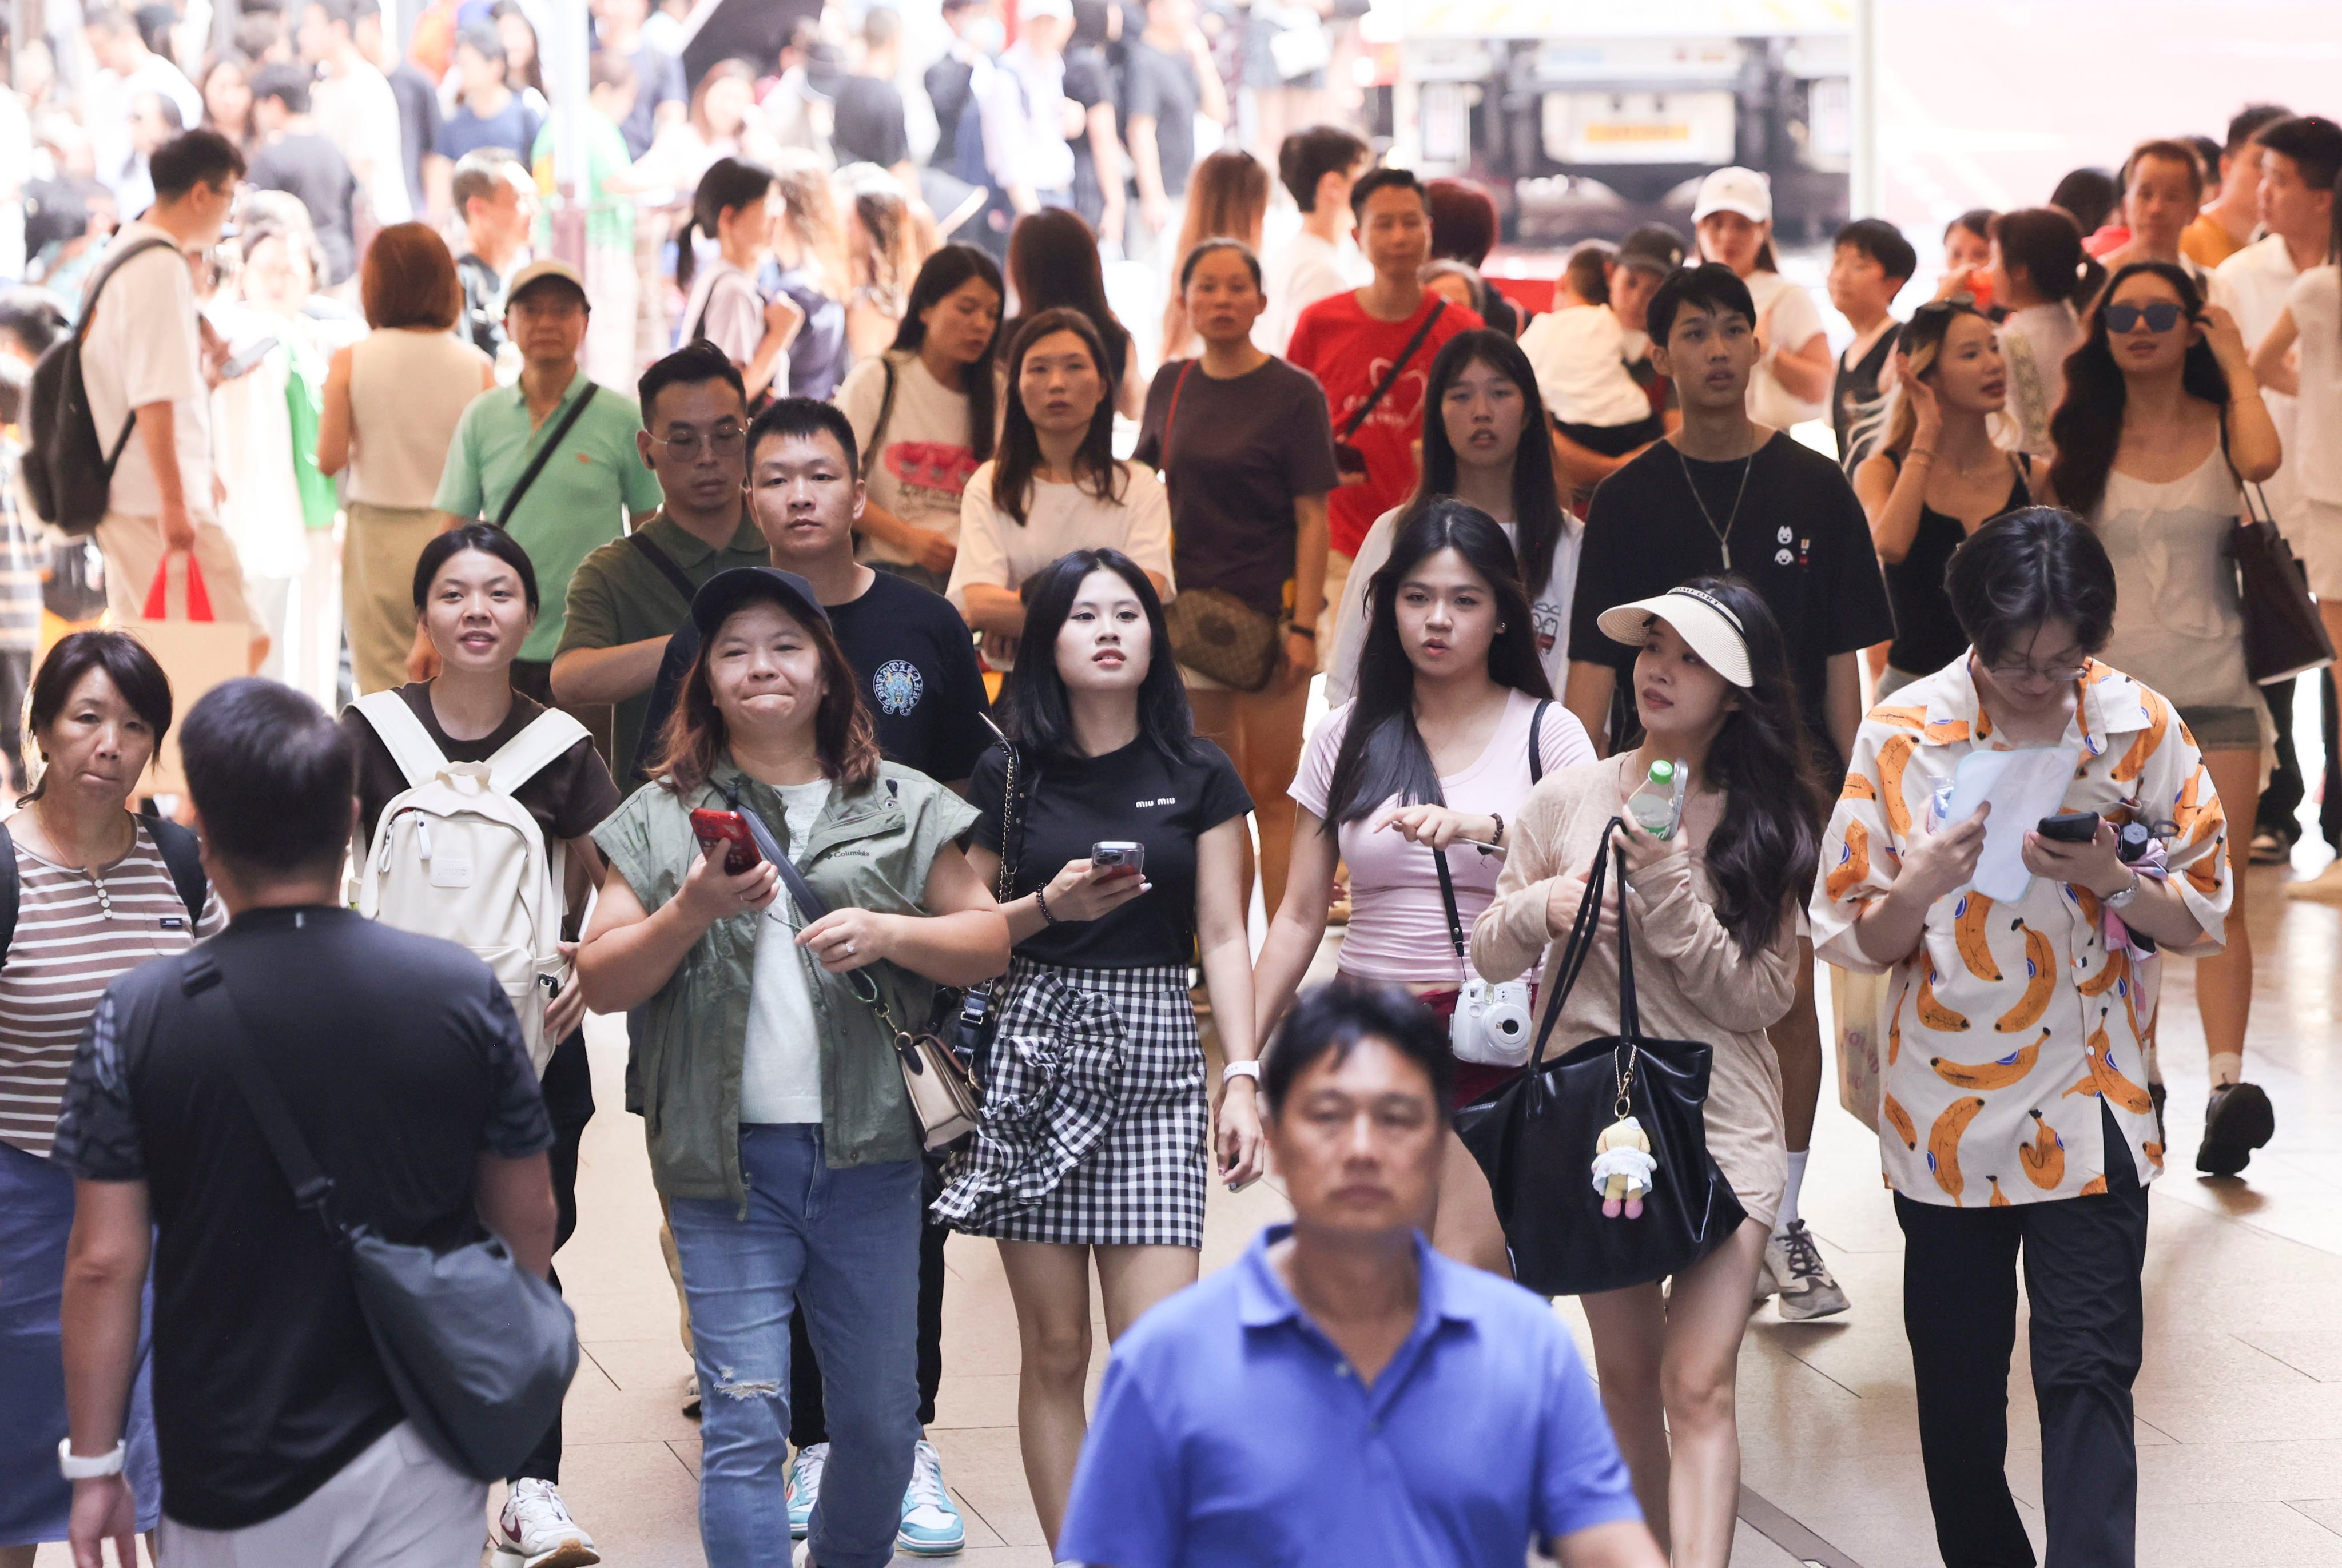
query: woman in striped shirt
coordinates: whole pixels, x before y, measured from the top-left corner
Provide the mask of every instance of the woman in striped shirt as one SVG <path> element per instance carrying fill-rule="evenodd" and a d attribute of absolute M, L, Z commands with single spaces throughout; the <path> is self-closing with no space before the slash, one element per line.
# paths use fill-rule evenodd
<path fill-rule="evenodd" d="M 87 1021 L 113 979 L 151 958 L 180 951 L 226 923 L 218 899 L 207 889 L 187 831 L 134 813 L 129 803 L 173 718 L 168 679 L 143 645 L 121 632 L 79 632 L 62 640 L 34 679 L 27 727 L 43 760 L 38 782 L 0 835 L 0 887 L 15 883 L 14 928 L 0 915 L 0 1408 L 10 1414 L 0 1425 L 0 1568 L 29 1568 L 36 1543 L 65 1540 L 72 1493 L 55 1459 L 66 1428 L 58 1320 L 66 1247 L 74 1214 L 74 1182 L 47 1160 L 68 1070 Z M 125 1443 L 144 1530 L 152 1530 L 160 1496 L 143 1348 Z"/>

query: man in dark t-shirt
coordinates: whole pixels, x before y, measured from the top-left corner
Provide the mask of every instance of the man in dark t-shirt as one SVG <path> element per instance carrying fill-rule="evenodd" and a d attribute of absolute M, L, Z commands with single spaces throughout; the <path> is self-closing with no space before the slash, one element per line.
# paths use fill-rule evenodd
<path fill-rule="evenodd" d="M 864 24 L 865 55 L 856 72 L 840 84 L 833 105 L 832 148 L 838 166 L 866 162 L 892 171 L 909 167 L 910 152 L 904 100 L 893 82 L 897 73 L 901 17 L 893 8 L 873 5 L 866 15 Z"/>
<path fill-rule="evenodd" d="M 326 260 L 328 276 L 319 282 L 338 284 L 348 277 L 355 265 L 353 210 L 355 184 L 350 166 L 335 144 L 315 131 L 310 118 L 311 95 L 308 75 L 294 65 L 269 65 L 257 73 L 253 84 L 253 118 L 264 139 L 253 156 L 247 178 L 258 189 L 284 191 L 298 197 L 308 215 Z"/>
<path fill-rule="evenodd" d="M 243 1052 L 277 1089 L 332 1189 L 335 1217 L 371 1223 L 393 1242 L 447 1250 L 495 1231 L 524 1268 L 546 1273 L 555 1222 L 545 1154 L 553 1137 L 513 1009 L 492 971 L 460 946 L 369 922 L 340 906 L 340 879 L 350 820 L 349 738 L 303 694 L 248 678 L 216 687 L 185 719 L 181 752 L 213 881 L 232 918 L 228 930 L 193 950 L 140 966 L 108 988 L 73 1064 L 53 1157 L 77 1178 L 76 1230 L 63 1311 L 67 1376 L 89 1395 L 73 1409 L 74 1549 L 94 1562 L 107 1533 L 127 1558 L 135 1504 L 118 1471 L 120 1416 L 135 1368 L 141 1284 L 154 1262 L 154 1383 L 164 1491 L 160 1554 L 168 1560 L 313 1563 L 328 1535 L 355 1553 L 396 1538 L 416 1561 L 471 1562 L 480 1551 L 485 1485 L 454 1470 L 409 1425 L 373 1343 L 344 1250 L 315 1214 L 300 1207 L 233 1074 Z"/>

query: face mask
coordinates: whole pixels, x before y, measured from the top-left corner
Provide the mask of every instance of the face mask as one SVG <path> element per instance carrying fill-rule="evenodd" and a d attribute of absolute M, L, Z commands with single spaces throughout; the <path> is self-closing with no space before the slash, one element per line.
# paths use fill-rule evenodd
<path fill-rule="evenodd" d="M 976 50 L 988 56 L 999 54 L 1006 47 L 1006 32 L 1004 24 L 996 17 L 988 16 L 980 19 L 970 26 L 966 35 L 966 39 Z"/>

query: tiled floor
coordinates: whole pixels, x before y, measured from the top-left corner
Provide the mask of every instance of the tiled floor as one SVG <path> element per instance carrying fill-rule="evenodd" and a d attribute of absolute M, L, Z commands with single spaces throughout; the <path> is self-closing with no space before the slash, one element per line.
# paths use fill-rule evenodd
<path fill-rule="evenodd" d="M 2140 1562 L 2156 1568 L 2247 1563 L 2256 1568 L 2342 1566 L 2342 908 L 2285 902 L 2278 872 L 2254 873 L 2252 929 L 2262 957 L 2248 1060 L 2278 1106 L 2279 1134 L 2242 1181 L 2211 1182 L 2184 1168 L 2197 1140 L 2205 1076 L 2187 965 L 2175 964 L 2164 1014 L 2175 1171 L 2153 1188 L 2147 1357 L 2137 1400 L 2141 1463 Z M 1899 1313 L 1899 1239 L 1868 1135 L 1848 1115 L 1825 1108 L 1803 1204 L 1856 1305 L 1839 1321 L 1792 1326 L 1763 1312 L 1752 1325 L 1740 1379 L 1746 1499 L 1734 1568 L 1935 1568 Z M 701 1563 L 695 1524 L 696 1427 L 678 1413 L 676 1393 L 686 1374 L 638 1123 L 619 1111 L 623 1034 L 615 1018 L 591 1026 L 602 1105 L 584 1145 L 580 1232 L 560 1258 L 588 1355 L 568 1402 L 565 1492 L 612 1565 L 682 1568 Z M 990 1245 L 961 1238 L 951 1244 L 943 1387 L 935 1437 L 968 1523 L 967 1568 L 1036 1568 L 1047 1561 L 1018 1462 L 1014 1419 L 1017 1341 L 1004 1281 Z M 1222 1266 L 1281 1205 L 1268 1183 L 1237 1197 L 1214 1190 L 1204 1266 Z M 2011 1482 L 2038 1539 L 2039 1454 L 2021 1340 L 2011 1394 Z M 43 1552 L 42 1567 L 67 1561 L 60 1547 Z"/>

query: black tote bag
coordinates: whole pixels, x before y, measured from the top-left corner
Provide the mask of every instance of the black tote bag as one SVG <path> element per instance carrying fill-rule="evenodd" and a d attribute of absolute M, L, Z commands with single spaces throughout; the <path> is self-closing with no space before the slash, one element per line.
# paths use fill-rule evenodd
<path fill-rule="evenodd" d="M 2328 666 L 2337 657 L 2303 571 L 2268 513 L 2267 503 L 2258 485 L 2239 485 L 2246 498 L 2246 512 L 2229 540 L 2238 574 L 2246 660 L 2250 679 L 2266 686 Z M 2261 499 L 2259 512 L 2251 505 L 2256 494 Z"/>
<path fill-rule="evenodd" d="M 1704 1108 L 1709 1087 L 1711 1047 L 1699 1042 L 1645 1038 L 1640 1031 L 1633 974 L 1623 855 L 1612 841 L 1616 817 L 1606 832 L 1545 1006 L 1531 1064 L 1522 1074 L 1456 1113 L 1456 1131 L 1488 1178 L 1518 1283 L 1545 1295 L 1584 1294 L 1656 1281 L 1677 1273 L 1722 1243 L 1747 1216 L 1705 1145 Z M 1550 1061 L 1545 1054 L 1564 1003 L 1594 944 L 1609 863 L 1615 857 L 1618 884 L 1619 1034 L 1588 1040 Z M 1591 1176 L 1599 1134 L 1625 1114 L 1637 1118 L 1656 1168 L 1639 1219 L 1606 1218 Z"/>

